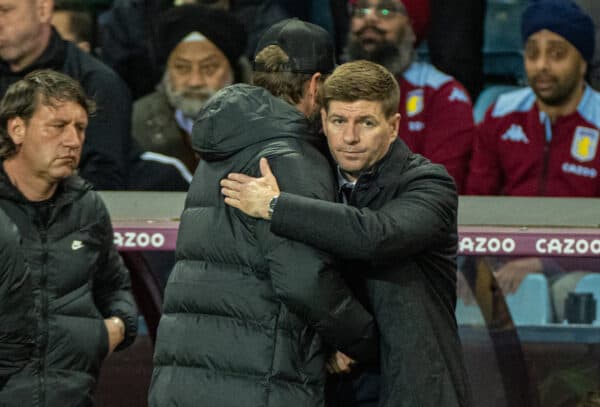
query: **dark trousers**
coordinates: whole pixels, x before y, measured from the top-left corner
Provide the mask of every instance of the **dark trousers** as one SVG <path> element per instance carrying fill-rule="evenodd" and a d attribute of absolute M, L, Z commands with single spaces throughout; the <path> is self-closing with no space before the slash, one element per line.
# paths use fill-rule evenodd
<path fill-rule="evenodd" d="M 380 377 L 378 373 L 364 372 L 359 373 L 354 373 L 332 376 L 328 386 L 328 407 L 377 407 L 379 399 L 380 387 Z"/>

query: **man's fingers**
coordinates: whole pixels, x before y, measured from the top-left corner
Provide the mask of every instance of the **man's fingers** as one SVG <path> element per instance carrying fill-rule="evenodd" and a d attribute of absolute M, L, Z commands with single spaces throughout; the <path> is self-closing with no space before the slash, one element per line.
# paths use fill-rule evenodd
<path fill-rule="evenodd" d="M 242 183 L 238 181 L 227 179 L 222 179 L 220 182 L 220 186 L 227 189 L 232 190 L 238 191 L 241 189 Z"/>
<path fill-rule="evenodd" d="M 235 208 L 240 209 L 240 201 L 236 199 L 227 197 L 225 197 L 224 200 L 225 204 L 227 204 L 227 205 Z"/>
<path fill-rule="evenodd" d="M 236 181 L 239 183 L 246 183 L 251 181 L 255 179 L 256 178 L 240 173 L 229 173 L 227 177 L 227 179 L 231 180 Z"/>
<path fill-rule="evenodd" d="M 340 371 L 345 372 L 349 371 L 349 364 L 348 360 L 344 357 L 344 355 L 337 351 L 336 355 L 336 359 L 337 365 L 340 370 Z"/>
<path fill-rule="evenodd" d="M 513 282 L 511 278 L 503 278 L 499 283 L 499 284 L 504 295 L 510 294 L 514 291 L 513 286 Z"/>
<path fill-rule="evenodd" d="M 221 192 L 224 196 L 232 198 L 239 199 L 240 191 L 237 189 L 231 187 L 227 187 L 225 186 L 221 188 Z"/>
<path fill-rule="evenodd" d="M 267 160 L 265 157 L 261 158 L 259 163 L 261 174 L 264 177 L 274 177 Z"/>
<path fill-rule="evenodd" d="M 331 360 L 329 361 L 328 361 L 326 365 L 326 370 L 327 368 L 328 373 L 333 374 L 337 373 L 336 369 L 337 367 L 335 363 Z"/>
<path fill-rule="evenodd" d="M 351 370 L 351 365 L 355 363 L 355 361 L 346 355 L 340 352 L 337 352 L 335 356 L 336 360 L 336 362 L 339 372 L 346 373 L 350 372 Z"/>
<path fill-rule="evenodd" d="M 515 276 L 514 276 L 510 279 L 507 294 L 511 294 L 515 292 L 517 289 L 520 283 L 519 279 Z"/>
<path fill-rule="evenodd" d="M 495 276 L 498 287 L 500 288 L 503 293 L 505 292 L 507 287 L 505 287 L 506 281 L 503 274 L 497 273 L 496 272 Z"/>

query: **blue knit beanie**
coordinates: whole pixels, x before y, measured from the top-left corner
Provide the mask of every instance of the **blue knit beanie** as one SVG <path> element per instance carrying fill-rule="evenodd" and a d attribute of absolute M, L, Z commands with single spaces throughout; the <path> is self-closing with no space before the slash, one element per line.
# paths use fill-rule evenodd
<path fill-rule="evenodd" d="M 529 36 L 543 29 L 551 31 L 563 37 L 573 45 L 581 54 L 584 59 L 589 62 L 592 59 L 595 47 L 595 29 L 594 24 L 590 16 L 585 13 L 578 5 L 571 0 L 531 0 L 522 17 L 521 29 L 523 42 L 526 42 Z"/>

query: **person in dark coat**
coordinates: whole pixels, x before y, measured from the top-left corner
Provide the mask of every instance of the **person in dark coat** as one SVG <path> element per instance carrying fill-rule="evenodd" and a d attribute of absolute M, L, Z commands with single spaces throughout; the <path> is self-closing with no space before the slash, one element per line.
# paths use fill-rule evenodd
<path fill-rule="evenodd" d="M 79 81 L 88 95 L 94 99 L 98 107 L 96 114 L 90 118 L 82 153 L 79 171 L 79 175 L 99 190 L 118 190 L 127 188 L 127 181 L 130 143 L 131 101 L 129 90 L 121 79 L 108 67 L 92 56 L 78 48 L 75 44 L 65 41 L 51 25 L 53 6 L 53 0 L 42 1 L 0 0 L 0 9 L 7 11 L 0 14 L 0 97 L 6 93 L 8 87 L 32 71 L 40 69 L 52 69 L 70 76 Z"/>
<path fill-rule="evenodd" d="M 102 362 L 112 351 L 125 348 L 136 338 L 137 315 L 130 287 L 129 275 L 120 258 L 113 243 L 113 231 L 108 213 L 99 195 L 91 190 L 92 186 L 74 173 L 79 163 L 89 113 L 93 113 L 93 103 L 89 101 L 79 83 L 64 74 L 49 70 L 34 71 L 10 87 L 0 103 L 0 207 L 15 225 L 25 259 L 30 268 L 32 286 L 29 294 L 34 301 L 37 326 L 33 356 L 23 369 L 11 376 L 0 393 L 0 406 L 88 406 L 93 404 L 93 394 Z"/>
<path fill-rule="evenodd" d="M 0 209 L 0 260 L 0 311 L 0 392 L 9 378 L 23 368 L 29 360 L 32 354 L 36 325 L 35 325 L 33 297 L 31 295 L 31 280 L 30 273 L 20 246 L 19 235 L 16 226 L 4 212 Z"/>
<path fill-rule="evenodd" d="M 139 98 L 153 91 L 153 87 L 160 78 L 160 70 L 153 45 L 156 38 L 156 24 L 157 16 L 173 4 L 173 0 L 111 0 L 110 8 L 98 13 L 97 22 L 98 41 L 100 50 L 100 59 L 123 79 L 131 91 L 134 100 Z M 83 0 L 85 4 L 90 0 Z"/>
<path fill-rule="evenodd" d="M 342 269 L 355 291 L 373 313 L 381 333 L 381 351 L 379 369 L 356 366 L 354 374 L 359 378 L 353 383 L 344 379 L 336 401 L 338 406 L 433 407 L 471 406 L 471 399 L 454 313 L 456 299 L 457 201 L 456 187 L 445 169 L 410 151 L 402 141 L 396 138 L 400 117 L 397 113 L 399 90 L 394 76 L 382 66 L 366 61 L 357 61 L 339 66 L 324 84 L 321 115 L 331 154 L 336 163 L 341 203 L 332 203 L 300 196 L 277 184 L 265 160 L 261 165 L 263 178 L 255 179 L 242 174 L 232 174 L 221 182 L 226 203 L 250 215 L 270 219 L 271 232 L 324 250 L 346 260 Z"/>
<path fill-rule="evenodd" d="M 318 112 L 315 99 L 320 75 L 330 72 L 334 66 L 332 41 L 326 30 L 293 18 L 276 24 L 262 37 L 255 60 L 255 83 L 269 87 L 236 84 L 219 91 L 200 112 L 192 133 L 193 146 L 203 157 L 190 187 L 181 219 L 176 252 L 178 260 L 167 283 L 162 317 L 159 326 L 154 359 L 155 364 L 149 398 L 150 406 L 197 406 L 218 407 L 251 406 L 276 407 L 290 406 L 323 407 L 327 360 L 333 349 L 338 349 L 358 360 L 367 361 L 377 358 L 377 338 L 373 317 L 359 304 L 334 268 L 332 257 L 309 246 L 278 237 L 270 232 L 268 223 L 243 216 L 223 203 L 218 181 L 232 170 L 258 176 L 258 157 L 268 155 L 283 185 L 300 195 L 329 200 L 335 197 L 334 180 L 322 151 L 322 139 L 314 130 L 308 118 Z"/>

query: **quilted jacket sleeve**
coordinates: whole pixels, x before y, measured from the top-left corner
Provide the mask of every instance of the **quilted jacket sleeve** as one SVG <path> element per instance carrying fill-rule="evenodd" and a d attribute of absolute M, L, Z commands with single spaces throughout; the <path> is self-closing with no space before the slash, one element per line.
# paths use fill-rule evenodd
<path fill-rule="evenodd" d="M 19 245 L 16 228 L 1 211 L 0 213 L 0 268 L 0 391 L 8 379 L 28 362 L 32 352 L 36 327 L 35 323 L 34 308 L 30 279 L 30 273 Z"/>
<path fill-rule="evenodd" d="M 377 202 L 376 207 L 357 207 L 336 203 L 321 201 L 288 193 L 282 193 L 271 221 L 271 231 L 275 234 L 300 241 L 314 246 L 345 259 L 355 259 L 368 261 L 396 259 L 417 254 L 427 249 L 446 242 L 449 233 L 455 233 L 456 224 L 457 198 L 455 187 L 453 182 L 441 166 L 431 164 L 399 175 L 397 184 L 383 187 L 396 190 L 382 193 L 381 202 Z"/>
<path fill-rule="evenodd" d="M 98 198 L 97 203 L 97 212 L 101 218 L 104 226 L 102 250 L 98 271 L 94 278 L 94 298 L 98 308 L 104 317 L 116 316 L 122 319 L 126 328 L 124 341 L 115 350 L 124 349 L 134 341 L 137 333 L 137 311 L 131 288 L 129 272 L 125 266 L 113 243 L 113 231 L 109 215 L 103 203 Z"/>
<path fill-rule="evenodd" d="M 334 263 L 331 256 L 308 245 L 279 237 L 269 231 L 269 222 L 260 220 L 256 226 L 258 240 L 262 242 L 264 254 L 267 260 L 274 290 L 279 299 L 290 309 L 315 329 L 332 348 L 337 349 L 362 362 L 374 362 L 377 358 L 377 332 L 373 318 L 363 307 L 354 296 L 334 267 Z M 317 198 L 333 199 L 332 182 L 329 174 L 317 174 L 310 161 L 291 156 L 283 156 L 270 161 L 273 170 L 283 187 L 304 195 L 311 195 Z"/>

